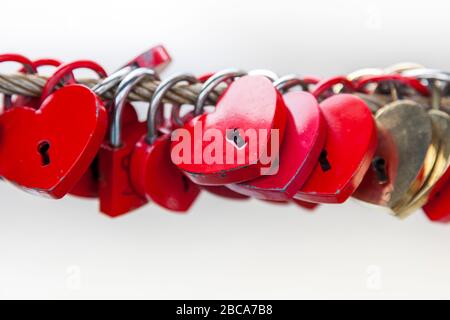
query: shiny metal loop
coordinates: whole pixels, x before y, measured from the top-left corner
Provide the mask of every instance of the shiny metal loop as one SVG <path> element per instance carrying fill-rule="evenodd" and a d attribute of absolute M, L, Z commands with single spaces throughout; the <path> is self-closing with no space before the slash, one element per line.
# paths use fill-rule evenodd
<path fill-rule="evenodd" d="M 209 78 L 202 86 L 201 90 L 196 102 L 194 110 L 194 115 L 196 116 L 202 114 L 203 112 L 204 105 L 210 93 L 221 83 L 225 81 L 239 77 L 246 76 L 247 72 L 236 69 L 226 69 L 216 73 Z"/>
<path fill-rule="evenodd" d="M 135 86 L 140 82 L 145 79 L 154 80 L 159 80 L 159 76 L 157 74 L 153 69 L 147 68 L 137 68 L 127 74 L 119 84 L 116 93 L 114 100 L 114 104 L 110 111 L 110 116 L 112 120 L 110 127 L 110 143 L 112 147 L 120 147 L 122 142 L 121 135 L 121 118 L 124 106 L 128 96 L 134 86 Z"/>
<path fill-rule="evenodd" d="M 400 74 L 406 71 L 411 70 L 417 69 L 421 69 L 426 68 L 422 65 L 417 63 L 411 62 L 402 62 L 395 64 L 391 65 L 384 69 L 384 73 L 391 74 Z"/>
<path fill-rule="evenodd" d="M 383 70 L 376 68 L 363 68 L 365 69 L 360 69 L 352 72 L 347 75 L 347 79 L 351 81 L 355 81 L 358 80 L 363 77 L 368 76 L 381 75 L 385 72 Z"/>
<path fill-rule="evenodd" d="M 283 93 L 284 92 L 296 86 L 301 86 L 302 90 L 307 91 L 308 89 L 308 85 L 302 77 L 294 74 L 290 74 L 281 77 L 273 82 L 274 87 L 279 91 Z"/>
<path fill-rule="evenodd" d="M 420 80 L 426 80 L 431 94 L 431 109 L 440 109 L 441 100 L 443 93 L 448 85 L 450 84 L 450 73 L 446 72 L 437 69 L 423 68 L 418 69 L 408 70 L 401 74 L 414 77 Z"/>
<path fill-rule="evenodd" d="M 147 119 L 147 130 L 146 143 L 151 144 L 156 140 L 157 136 L 156 120 L 158 113 L 159 108 L 163 105 L 162 99 L 168 91 L 177 84 L 181 82 L 186 82 L 190 84 L 194 84 L 200 82 L 194 75 L 188 74 L 176 74 L 160 82 L 153 95 L 150 101 L 150 105 L 148 110 Z"/>
<path fill-rule="evenodd" d="M 420 69 L 415 69 L 407 70 L 401 73 L 402 75 L 407 76 L 414 77 L 419 79 L 430 80 L 436 80 L 446 82 L 450 82 L 450 73 L 442 71 L 437 69 L 422 68 Z"/>
<path fill-rule="evenodd" d="M 264 76 L 273 82 L 277 80 L 279 77 L 276 73 L 270 70 L 266 69 L 256 69 L 248 72 L 248 75 L 250 75 L 254 76 L 259 75 Z"/>
<path fill-rule="evenodd" d="M 105 78 L 94 86 L 93 85 L 92 89 L 96 94 L 101 96 L 114 87 L 129 73 L 137 67 L 133 66 L 125 66 L 127 67 L 122 68 L 110 75 Z"/>

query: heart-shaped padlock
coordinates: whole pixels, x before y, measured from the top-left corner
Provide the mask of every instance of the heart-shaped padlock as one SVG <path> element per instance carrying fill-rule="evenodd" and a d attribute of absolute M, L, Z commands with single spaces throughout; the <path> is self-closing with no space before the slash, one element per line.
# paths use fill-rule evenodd
<path fill-rule="evenodd" d="M 122 118 L 126 104 L 126 100 L 133 87 L 145 79 L 158 79 L 157 75 L 152 69 L 146 68 L 138 68 L 128 73 L 120 83 L 117 89 L 114 104 L 110 110 L 110 116 L 109 137 L 103 143 L 99 152 L 99 189 L 100 211 L 112 217 L 121 215 L 138 208 L 147 203 L 147 199 L 137 191 L 131 182 L 130 173 L 130 166 L 131 156 L 136 143 L 145 132 L 145 126 L 137 126 L 129 130 L 129 132 L 122 131 L 123 125 Z"/>
<path fill-rule="evenodd" d="M 326 143 L 319 157 L 318 164 L 307 181 L 294 197 L 297 199 L 312 202 L 335 203 L 344 202 L 357 188 L 369 166 L 375 151 L 377 142 L 377 133 L 374 119 L 369 108 L 363 100 L 353 95 L 347 94 L 339 94 L 325 99 L 320 105 L 322 113 L 325 118 L 328 127 Z"/>
<path fill-rule="evenodd" d="M 408 202 L 424 183 L 427 173 L 429 173 L 436 156 L 433 147 L 433 135 L 431 119 L 423 107 L 412 101 L 398 100 L 385 106 L 377 112 L 376 119 L 379 129 L 379 144 L 374 158 L 372 162 L 372 168 L 367 173 L 363 181 L 353 196 L 358 199 L 367 202 L 392 208 L 399 207 Z"/>
<path fill-rule="evenodd" d="M 436 131 L 433 127 L 431 119 L 423 107 L 413 101 L 403 100 L 397 100 L 389 103 L 376 112 L 376 117 L 379 130 L 379 143 L 375 157 L 372 163 L 372 170 L 368 171 L 362 183 L 354 195 L 358 199 L 371 203 L 389 207 L 394 215 L 403 218 L 402 209 L 411 201 L 413 197 L 422 187 L 430 174 L 436 159 L 439 142 Z M 357 90 L 365 90 L 369 84 L 375 85 L 374 90 L 390 93 L 394 99 L 398 99 L 398 95 L 409 92 L 425 95 L 429 94 L 428 88 L 421 83 L 418 79 L 397 74 L 385 74 L 376 76 L 368 76 L 358 80 L 355 86 Z"/>
<path fill-rule="evenodd" d="M 218 186 L 201 185 L 201 189 L 216 196 L 236 200 L 246 200 L 250 198 L 245 195 L 235 192 L 225 186 L 217 185 Z M 171 111 L 171 126 L 173 129 L 182 127 L 186 122 L 190 121 L 193 117 L 193 112 L 188 112 L 181 116 L 181 105 L 173 105 Z M 211 72 L 200 75 L 197 80 L 201 83 L 205 82 L 216 73 Z M 184 106 L 187 107 L 192 107 L 190 106 Z M 231 78 L 229 84 L 232 80 Z M 211 95 L 214 93 L 212 91 Z"/>
<path fill-rule="evenodd" d="M 97 152 L 104 137 L 107 124 L 107 115 L 102 103 L 95 93 L 83 85 L 70 85 L 60 89 L 46 98 L 38 110 L 27 107 L 18 107 L 6 110 L 0 117 L 0 175 L 22 188 L 33 193 L 55 198 L 60 198 L 70 191 L 86 170 Z"/>
<path fill-rule="evenodd" d="M 106 77 L 106 71 L 99 65 L 93 61 L 85 60 L 79 60 L 58 66 L 54 73 L 47 81 L 43 89 L 39 103 L 43 100 L 55 90 L 57 86 L 62 84 L 67 85 L 76 83 L 76 79 L 74 77 L 73 72 L 78 69 L 86 69 L 94 71 L 100 78 Z M 74 187 L 69 193 L 73 195 L 84 197 L 93 197 L 97 196 L 97 185 L 96 181 L 98 180 L 97 159 L 95 157 L 92 163 Z"/>
<path fill-rule="evenodd" d="M 221 185 L 245 181 L 260 176 L 265 169 L 269 169 L 270 163 L 263 162 L 263 157 L 267 160 L 272 145 L 282 142 L 286 113 L 286 108 L 280 94 L 265 76 L 243 76 L 243 73 L 226 71 L 215 75 L 205 82 L 196 106 L 196 114 L 201 114 L 204 101 L 211 90 L 220 83 L 236 76 L 242 76 L 230 84 L 219 100 L 216 109 L 213 113 L 200 115 L 194 118 L 183 127 L 185 131 L 183 136 L 175 136 L 172 145 L 172 154 L 177 156 L 180 161 L 175 161 L 177 166 L 185 172 L 194 182 L 204 185 Z M 189 141 L 185 141 L 182 137 L 188 137 Z"/>
<path fill-rule="evenodd" d="M 196 83 L 197 79 L 194 76 L 181 74 L 173 76 L 161 82 L 154 92 L 148 112 L 147 121 L 147 131 L 137 143 L 135 147 L 132 155 L 130 168 L 131 180 L 137 191 L 142 195 L 149 198 L 154 202 L 167 209 L 178 212 L 185 212 L 190 208 L 200 192 L 200 188 L 186 177 L 180 169 L 172 163 L 171 156 L 171 136 L 169 132 L 158 136 L 157 121 L 158 109 L 163 106 L 162 99 L 170 88 L 181 82 Z"/>
<path fill-rule="evenodd" d="M 429 198 L 430 193 L 436 184 L 445 173 L 449 166 L 450 162 L 450 116 L 446 113 L 439 110 L 431 110 L 429 113 L 433 127 L 439 138 L 439 145 L 436 160 L 432 168 L 431 172 L 426 179 L 425 183 L 408 204 L 400 208 L 397 208 L 396 212 L 397 216 L 405 217 L 426 204 Z"/>
<path fill-rule="evenodd" d="M 286 201 L 290 200 L 305 182 L 314 169 L 325 142 L 327 128 L 318 103 L 315 97 L 308 92 L 296 91 L 284 93 L 283 98 L 287 108 L 287 116 L 286 120 L 284 140 L 279 152 L 278 160 L 275 162 L 272 174 L 264 176 L 237 184 L 231 184 L 227 186 L 237 192 L 259 199 L 277 201 Z M 284 86 L 277 86 L 275 82 L 276 88 L 281 91 L 289 89 Z M 297 84 L 303 81 L 300 77 Z M 284 83 L 284 79 L 280 78 L 281 83 Z M 295 85 L 292 81 L 290 84 Z"/>

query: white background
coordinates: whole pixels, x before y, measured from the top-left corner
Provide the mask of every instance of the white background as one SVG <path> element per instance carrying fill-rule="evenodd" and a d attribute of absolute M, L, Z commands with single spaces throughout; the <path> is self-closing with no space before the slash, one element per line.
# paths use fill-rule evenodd
<path fill-rule="evenodd" d="M 431 224 L 421 211 L 405 221 L 398 221 L 381 210 L 367 207 L 353 201 L 337 206 L 323 206 L 314 213 L 295 206 L 278 206 L 256 201 L 235 202 L 203 194 L 187 216 L 179 216 L 150 205 L 114 221 L 98 213 L 97 202 L 68 197 L 60 201 L 42 199 L 24 193 L 5 183 L 1 183 L 0 244 L 0 298 L 340 298 L 450 298 L 450 225 Z M 0 52 L 20 52 L 32 58 L 55 57 L 67 61 L 82 58 L 95 59 L 111 71 L 153 44 L 164 43 L 175 59 L 167 73 L 185 71 L 200 73 L 228 67 L 267 68 L 280 73 L 313 74 L 323 76 L 349 72 L 361 67 L 384 66 L 403 61 L 413 61 L 450 71 L 449 19 L 450 5 L 443 1 L 233 1 L 89 1 L 79 0 L 70 2 L 2 0 Z M 9 71 L 9 66 L 1 66 L 1 72 Z"/>

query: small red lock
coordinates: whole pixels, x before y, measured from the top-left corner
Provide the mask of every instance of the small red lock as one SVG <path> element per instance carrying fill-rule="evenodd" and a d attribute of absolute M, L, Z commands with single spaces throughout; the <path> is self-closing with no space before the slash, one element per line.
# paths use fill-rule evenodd
<path fill-rule="evenodd" d="M 130 169 L 131 175 L 131 179 L 138 193 L 150 199 L 161 206 L 172 211 L 181 212 L 187 211 L 191 206 L 200 192 L 200 188 L 186 177 L 180 169 L 172 163 L 171 156 L 171 134 L 169 133 L 158 135 L 157 122 L 158 109 L 163 106 L 162 100 L 167 91 L 176 84 L 181 82 L 196 83 L 197 79 L 194 76 L 181 74 L 168 78 L 160 83 L 153 95 L 148 112 L 147 121 L 147 133 L 143 135 L 135 147 L 132 156 Z"/>
<path fill-rule="evenodd" d="M 233 191 L 225 186 L 212 186 L 204 185 L 200 187 L 206 191 L 217 196 L 236 200 L 243 200 L 251 198 L 247 196 Z M 209 78 L 215 74 L 214 72 L 211 72 L 203 74 L 197 78 L 202 83 L 206 82 Z M 189 120 L 192 119 L 192 112 L 185 117 L 190 119 L 186 120 L 185 120 L 178 124 L 181 126 Z M 232 78 L 226 82 L 229 84 L 232 82 Z M 175 116 L 174 118 L 180 118 Z"/>
<path fill-rule="evenodd" d="M 187 132 L 186 136 L 192 137 L 187 145 L 180 140 L 172 142 L 172 152 L 178 154 L 184 154 L 183 146 L 190 145 L 187 157 L 183 156 L 179 157 L 181 161 L 177 161 L 177 166 L 181 169 L 195 182 L 202 185 L 222 185 L 240 182 L 261 176 L 264 170 L 268 170 L 271 164 L 261 162 L 263 153 L 268 154 L 273 143 L 280 143 L 283 138 L 286 115 L 286 108 L 280 94 L 273 86 L 270 80 L 263 76 L 246 76 L 245 73 L 234 70 L 227 70 L 218 73 L 205 82 L 196 104 L 194 112 L 196 116 L 183 127 Z M 221 96 L 214 112 L 202 115 L 203 105 L 211 91 L 220 83 L 239 76 L 242 77 L 230 84 L 228 88 Z M 211 134 L 217 148 L 211 146 Z"/>
<path fill-rule="evenodd" d="M 64 64 L 59 66 L 48 80 L 41 96 L 41 100 L 46 98 L 57 86 L 63 83 L 65 85 L 76 82 L 76 81 L 73 75 L 73 71 L 81 68 L 93 70 L 95 72 L 102 78 L 106 77 L 106 71 L 99 65 L 92 61 L 86 60 L 80 60 Z M 97 183 L 98 177 L 97 162 L 97 157 L 95 157 L 89 168 L 70 192 L 70 194 L 82 197 L 95 197 L 97 194 Z"/>
<path fill-rule="evenodd" d="M 282 95 L 287 108 L 287 116 L 284 140 L 279 150 L 278 160 L 274 164 L 273 170 L 272 174 L 264 176 L 237 184 L 231 184 L 227 186 L 237 192 L 263 200 L 282 201 L 289 201 L 296 193 L 305 182 L 314 169 L 325 142 L 327 126 L 316 98 L 308 92 L 300 91 L 291 91 Z M 304 82 L 302 78 L 298 77 L 297 82 L 293 82 L 291 77 L 288 78 L 292 81 L 287 82 L 281 77 L 281 86 L 277 80 L 274 84 L 277 89 L 281 91 L 289 89 L 287 83 L 291 86 L 302 85 Z"/>
<path fill-rule="evenodd" d="M 110 110 L 110 118 L 109 137 L 102 145 L 99 152 L 99 189 L 100 211 L 112 217 L 121 215 L 138 208 L 147 203 L 145 196 L 136 191 L 135 187 L 132 185 L 130 175 L 130 166 L 131 156 L 136 143 L 146 131 L 146 125 L 138 126 L 129 132 L 125 132 L 122 138 L 122 117 L 127 97 L 134 86 L 144 79 L 158 79 L 157 74 L 152 69 L 146 68 L 139 68 L 130 72 L 120 83 L 117 89 L 114 104 Z"/>
<path fill-rule="evenodd" d="M 73 84 L 64 87 L 49 95 L 42 103 L 38 109 L 24 106 L 17 107 L 6 110 L 0 117 L 0 127 L 3 134 L 0 145 L 0 175 L 27 191 L 48 197 L 61 198 L 71 190 L 89 166 L 101 144 L 106 130 L 107 118 L 106 111 L 101 101 L 92 90 L 82 85 Z M 46 87 L 46 92 L 52 91 Z"/>
<path fill-rule="evenodd" d="M 377 132 L 375 122 L 370 110 L 363 100 L 355 96 L 347 94 L 338 94 L 325 99 L 320 105 L 323 114 L 327 123 L 328 129 L 326 142 L 323 150 L 320 155 L 316 168 L 308 180 L 295 196 L 296 199 L 310 202 L 327 203 L 340 203 L 346 201 L 359 185 L 369 167 L 377 146 Z M 317 98 L 333 86 L 339 83 L 347 86 L 351 89 L 353 85 L 345 78 L 339 77 L 330 79 L 330 86 L 325 80 L 313 93 Z"/>

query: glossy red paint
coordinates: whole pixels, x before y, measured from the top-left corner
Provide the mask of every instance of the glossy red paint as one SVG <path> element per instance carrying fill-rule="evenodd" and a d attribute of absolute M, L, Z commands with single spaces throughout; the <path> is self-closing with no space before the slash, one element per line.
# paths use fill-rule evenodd
<path fill-rule="evenodd" d="M 351 92 L 355 91 L 354 90 L 354 84 L 344 76 L 335 76 L 337 77 L 333 77 L 325 79 L 317 83 L 312 92 L 312 93 L 317 99 L 322 98 L 326 98 L 329 96 L 323 96 L 328 92 L 335 86 L 339 84 L 344 86 L 345 89 Z M 335 93 L 330 93 L 333 94 Z"/>
<path fill-rule="evenodd" d="M 38 110 L 27 107 L 18 107 L 7 110 L 0 117 L 0 130 L 2 138 L 0 142 L 0 175 L 20 187 L 30 192 L 53 198 L 61 198 L 71 190 L 86 170 L 93 159 L 103 139 L 107 124 L 107 115 L 102 103 L 94 93 L 86 87 L 81 85 L 69 85 L 59 90 L 47 97 Z"/>
<path fill-rule="evenodd" d="M 450 169 L 447 169 L 446 173 L 441 177 L 432 190 L 429 197 L 427 204 L 423 206 L 423 210 L 430 220 L 437 222 L 443 222 L 447 223 L 450 222 Z"/>
<path fill-rule="evenodd" d="M 150 68 L 154 68 L 156 71 L 160 72 L 169 65 L 172 60 L 171 56 L 163 45 L 157 45 L 152 47 L 128 62 L 125 66 L 146 67 Z"/>
<path fill-rule="evenodd" d="M 286 116 L 286 108 L 280 94 L 265 76 L 244 76 L 233 82 L 221 97 L 213 113 L 200 115 L 188 122 L 184 127 L 189 133 L 191 138 L 191 163 L 182 163 L 178 165 L 195 183 L 203 185 L 221 185 L 245 181 L 260 176 L 262 167 L 260 154 L 268 149 L 271 143 L 271 129 L 279 129 L 279 140 L 282 141 Z M 219 155 L 223 160 L 223 164 L 217 163 L 208 164 L 202 159 L 201 163 L 195 163 L 195 159 L 202 157 L 210 142 L 203 140 L 201 135 L 209 129 L 216 129 L 222 136 L 223 154 Z M 242 135 L 249 129 L 260 130 L 267 135 L 257 141 L 265 140 L 266 144 L 261 143 L 262 147 L 258 154 L 250 155 L 248 139 Z M 234 129 L 241 137 L 245 138 L 245 143 L 240 148 L 227 138 L 227 134 Z M 227 148 L 234 151 L 234 158 L 226 163 L 227 156 L 226 152 Z M 236 156 L 238 148 L 245 158 L 242 163 L 238 163 Z M 195 126 L 202 132 L 198 138 L 194 131 Z M 256 160 L 255 162 L 250 161 L 253 155 Z M 172 148 L 179 143 L 174 141 Z"/>
<path fill-rule="evenodd" d="M 177 212 L 184 212 L 189 209 L 196 199 L 200 192 L 200 188 L 182 173 L 179 168 L 172 163 L 171 158 L 171 145 L 170 134 L 165 134 L 157 138 L 151 145 L 146 140 L 145 134 L 136 145 L 133 152 L 131 163 L 131 178 L 138 193 L 147 197 L 159 205 L 167 209 Z"/>
<path fill-rule="evenodd" d="M 313 203 L 300 200 L 296 199 L 293 199 L 293 202 L 297 205 L 303 208 L 308 210 L 312 210 L 316 209 L 319 205 L 318 203 Z"/>
<path fill-rule="evenodd" d="M 73 77 L 73 71 L 77 69 L 88 69 L 93 71 L 97 73 L 101 79 L 107 76 L 106 71 L 100 65 L 93 61 L 89 60 L 79 60 L 63 64 L 58 67 L 53 74 L 47 81 L 42 91 L 41 98 L 41 102 L 56 89 L 57 85 L 63 82 L 67 84 L 72 84 L 76 81 Z"/>
<path fill-rule="evenodd" d="M 130 172 L 131 156 L 135 145 L 140 138 L 146 131 L 146 127 L 145 123 L 140 123 L 139 125 L 133 126 L 128 125 L 123 127 L 123 138 L 122 145 L 116 148 L 110 145 L 109 141 L 105 140 L 100 149 L 98 157 L 99 169 L 99 189 L 100 211 L 111 217 L 116 217 L 127 213 L 144 205 L 148 202 L 145 196 L 139 193 L 132 184 L 130 176 Z"/>
<path fill-rule="evenodd" d="M 237 184 L 231 184 L 227 186 L 234 191 L 259 199 L 278 201 L 286 201 L 292 198 L 305 182 L 313 171 L 317 163 L 317 161 L 324 145 L 327 131 L 327 126 L 317 101 L 310 93 L 304 92 L 288 92 L 282 96 L 287 107 L 287 114 L 284 139 L 280 149 L 279 158 L 275 166 L 273 175 L 266 175 L 252 180 Z"/>
<path fill-rule="evenodd" d="M 88 69 L 97 73 L 100 78 L 106 77 L 106 71 L 99 65 L 93 61 L 85 60 L 79 60 L 58 66 L 53 75 L 49 78 L 44 87 L 40 100 L 43 100 L 56 89 L 56 85 L 63 83 L 66 85 L 76 83 L 76 80 L 73 75 L 73 71 L 80 69 Z M 98 161 L 95 159 L 74 187 L 69 193 L 73 195 L 89 198 L 96 197 L 98 193 L 97 189 L 98 170 L 97 165 Z"/>
<path fill-rule="evenodd" d="M 360 183 L 369 167 L 377 145 L 377 132 L 375 122 L 370 110 L 362 99 L 348 94 L 339 94 L 331 97 L 323 101 L 320 106 L 328 126 L 326 143 L 324 148 L 326 152 L 325 161 L 328 167 L 318 164 L 308 180 L 295 196 L 296 199 L 312 202 L 325 203 L 341 203 L 348 199 Z"/>

